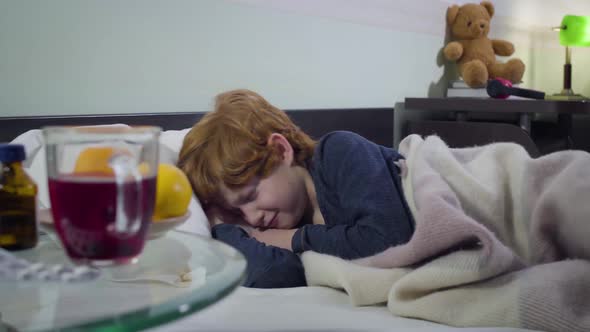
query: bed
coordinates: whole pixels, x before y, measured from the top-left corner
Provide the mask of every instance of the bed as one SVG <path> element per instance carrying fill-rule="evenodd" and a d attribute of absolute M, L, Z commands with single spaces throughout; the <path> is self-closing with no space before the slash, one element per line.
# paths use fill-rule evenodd
<path fill-rule="evenodd" d="M 195 330 L 218 331 L 325 331 L 337 330 L 352 331 L 370 330 L 381 331 L 408 330 L 424 332 L 459 331 L 532 331 L 524 329 L 491 327 L 485 328 L 459 328 L 435 323 L 424 320 L 405 318 L 393 315 L 383 305 L 371 306 L 356 306 L 352 304 L 347 294 L 340 290 L 324 287 L 310 287 L 279 289 L 252 289 L 240 287 L 228 297 L 203 311 L 165 325 L 154 328 L 150 331 L 184 331 Z M 346 109 L 288 110 L 288 114 L 301 128 L 315 138 L 319 138 L 322 134 L 335 130 L 349 130 L 360 134 L 377 143 L 388 146 L 393 146 L 393 108 L 357 108 Z M 183 129 L 190 128 L 204 113 L 163 113 L 157 114 L 88 115 L 72 116 L 18 117 L 0 118 L 0 142 L 7 142 L 24 133 L 48 125 L 89 125 L 121 123 L 131 125 L 159 125 L 171 135 L 182 135 Z M 176 137 L 175 145 L 182 141 Z"/>

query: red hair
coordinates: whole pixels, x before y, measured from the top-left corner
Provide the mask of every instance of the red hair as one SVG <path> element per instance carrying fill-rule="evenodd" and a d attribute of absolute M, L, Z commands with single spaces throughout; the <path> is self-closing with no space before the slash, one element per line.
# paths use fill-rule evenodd
<path fill-rule="evenodd" d="M 246 184 L 255 177 L 263 178 L 269 175 L 279 163 L 282 157 L 280 152 L 273 146 L 268 144 L 268 139 L 272 133 L 278 133 L 284 136 L 293 148 L 295 164 L 303 166 L 312 155 L 316 142 L 297 127 L 285 113 L 271 104 L 258 94 L 252 91 L 243 89 L 230 91 L 217 95 L 214 111 L 207 113 L 200 121 L 196 123 L 185 137 L 179 156 L 178 166 L 186 173 L 197 196 L 204 205 L 213 203 L 219 199 L 220 184 L 233 190 Z"/>

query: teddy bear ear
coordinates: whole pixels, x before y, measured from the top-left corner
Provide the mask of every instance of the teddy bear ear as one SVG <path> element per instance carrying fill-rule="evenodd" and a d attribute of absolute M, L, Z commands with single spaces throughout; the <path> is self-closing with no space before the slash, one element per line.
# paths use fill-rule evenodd
<path fill-rule="evenodd" d="M 459 10 L 459 6 L 457 5 L 453 5 L 449 7 L 447 11 L 447 21 L 448 25 L 452 25 L 455 21 L 457 17 Z"/>
<path fill-rule="evenodd" d="M 486 9 L 489 14 L 490 18 L 494 17 L 493 16 L 495 11 L 494 7 L 492 3 L 488 1 L 483 1 L 482 3 L 481 1 L 481 6 L 482 6 Z"/>

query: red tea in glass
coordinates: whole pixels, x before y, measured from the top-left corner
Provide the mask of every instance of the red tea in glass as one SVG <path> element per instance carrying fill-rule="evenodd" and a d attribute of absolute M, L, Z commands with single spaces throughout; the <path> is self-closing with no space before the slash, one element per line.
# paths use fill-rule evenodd
<path fill-rule="evenodd" d="M 120 234 L 111 231 L 111 226 L 116 222 L 117 200 L 117 184 L 114 178 L 93 178 L 70 176 L 65 176 L 57 179 L 49 179 L 49 190 L 51 199 L 52 211 L 56 229 L 69 256 L 75 260 L 97 260 L 112 261 L 116 264 L 122 264 L 133 259 L 142 251 L 154 208 L 155 199 L 156 177 L 144 178 L 138 183 L 129 180 L 123 184 L 123 191 L 126 198 L 123 208 L 130 219 L 140 223 L 136 232 L 128 234 Z"/>
<path fill-rule="evenodd" d="M 141 127 L 115 126 L 67 127 L 47 127 L 43 129 L 46 148 L 48 183 L 52 214 L 56 230 L 67 254 L 74 262 L 99 266 L 117 265 L 135 262 L 143 249 L 155 204 L 160 128 L 147 126 Z"/>

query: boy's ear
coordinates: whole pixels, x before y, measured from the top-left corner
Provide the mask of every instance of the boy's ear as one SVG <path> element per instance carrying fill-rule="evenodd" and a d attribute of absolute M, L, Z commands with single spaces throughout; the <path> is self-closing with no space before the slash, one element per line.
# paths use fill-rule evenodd
<path fill-rule="evenodd" d="M 284 162 L 290 165 L 293 163 L 294 157 L 294 152 L 292 147 L 288 140 L 281 134 L 277 133 L 273 133 L 269 136 L 267 144 L 270 146 L 274 146 L 280 153 Z"/>

